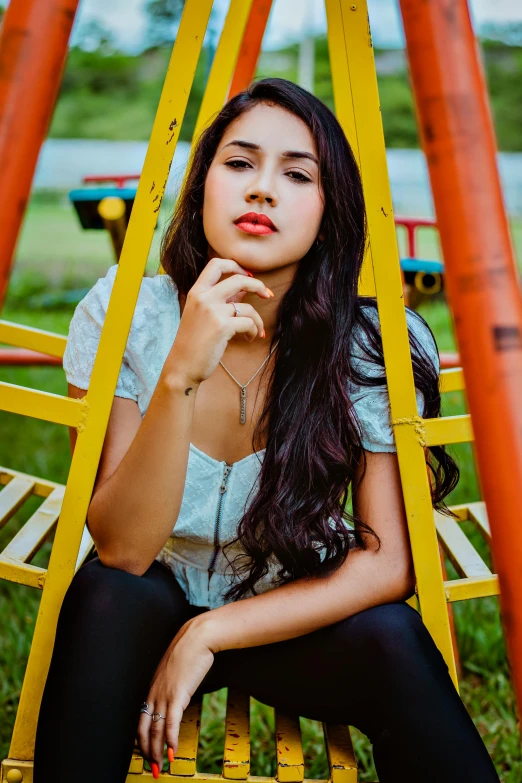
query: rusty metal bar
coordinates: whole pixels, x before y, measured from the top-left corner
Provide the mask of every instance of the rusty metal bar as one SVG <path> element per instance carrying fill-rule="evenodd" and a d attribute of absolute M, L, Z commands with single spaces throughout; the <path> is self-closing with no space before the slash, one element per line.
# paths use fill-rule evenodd
<path fill-rule="evenodd" d="M 491 525 L 493 563 L 499 576 L 502 616 L 519 708 L 522 704 L 522 530 L 520 514 L 520 489 L 522 482 L 522 302 L 496 158 L 496 144 L 485 80 L 466 0 L 440 0 L 436 3 L 400 0 L 411 75 L 423 148 L 426 154 L 445 265 L 446 290 L 454 317 L 473 428 L 481 486 Z"/>
<path fill-rule="evenodd" d="M 262 42 L 273 0 L 254 0 L 251 9 L 237 61 L 235 70 L 229 91 L 229 99 L 241 91 L 247 89 L 255 74 L 257 64 L 262 45 Z"/>
<path fill-rule="evenodd" d="M 54 107 L 66 58 L 69 38 L 79 0 L 12 0 L 8 6 L 0 30 L 0 291 L 0 309 L 5 298 L 13 256 L 28 198 L 41 145 L 46 135 Z"/>

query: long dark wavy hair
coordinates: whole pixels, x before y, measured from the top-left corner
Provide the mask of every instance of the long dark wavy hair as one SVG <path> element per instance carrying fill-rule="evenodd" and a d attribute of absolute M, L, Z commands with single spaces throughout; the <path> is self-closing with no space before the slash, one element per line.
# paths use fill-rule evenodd
<path fill-rule="evenodd" d="M 367 236 L 366 217 L 360 173 L 345 134 L 332 112 L 311 93 L 284 79 L 271 78 L 258 81 L 229 101 L 199 138 L 188 176 L 161 244 L 161 264 L 182 294 L 186 295 L 208 262 L 208 246 L 201 213 L 206 175 L 225 131 L 231 122 L 260 103 L 278 106 L 294 114 L 308 126 L 317 146 L 324 197 L 324 213 L 318 239 L 300 261 L 292 283 L 279 303 L 276 329 L 270 348 L 278 342 L 268 383 L 264 409 L 253 433 L 252 446 L 256 452 L 262 435 L 266 434 L 266 449 L 259 476 L 259 487 L 239 523 L 237 537 L 222 550 L 240 543 L 240 552 L 231 564 L 236 579 L 224 598 L 236 601 L 255 589 L 256 582 L 276 566 L 275 584 L 280 585 L 297 578 L 332 574 L 345 560 L 351 547 L 368 548 L 363 532 L 380 540 L 377 534 L 347 506 L 359 464 L 366 466 L 360 426 L 348 392 L 348 380 L 367 387 L 386 385 L 381 337 L 376 320 L 376 299 L 358 296 L 358 282 Z M 424 417 L 439 417 L 441 405 L 437 369 L 410 329 L 409 335 L 415 386 L 424 394 Z M 441 445 L 425 449 L 434 508 L 451 515 L 443 500 L 459 481 L 459 468 Z M 353 338 L 370 361 L 383 370 L 375 377 L 366 377 L 353 363 Z M 429 328 L 422 316 L 410 310 L 413 315 Z"/>

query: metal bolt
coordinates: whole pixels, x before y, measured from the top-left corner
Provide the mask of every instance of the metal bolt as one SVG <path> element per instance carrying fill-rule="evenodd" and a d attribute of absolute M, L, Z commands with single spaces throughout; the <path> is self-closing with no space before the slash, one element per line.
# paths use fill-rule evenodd
<path fill-rule="evenodd" d="M 350 7 L 350 10 L 355 11 L 357 10 L 357 6 L 356 4 L 352 4 Z"/>
<path fill-rule="evenodd" d="M 8 783 L 21 783 L 23 779 L 23 773 L 18 769 L 12 769 L 7 772 L 6 779 Z"/>

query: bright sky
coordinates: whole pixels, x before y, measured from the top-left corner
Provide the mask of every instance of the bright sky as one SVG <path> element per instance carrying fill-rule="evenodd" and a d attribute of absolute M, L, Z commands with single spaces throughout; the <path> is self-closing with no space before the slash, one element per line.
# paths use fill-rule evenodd
<path fill-rule="evenodd" d="M 143 10 L 144 0 L 81 0 L 75 27 L 89 19 L 96 18 L 113 31 L 117 41 L 124 49 L 136 50 L 140 48 L 145 25 Z M 275 0 L 265 39 L 265 48 L 276 48 L 287 42 L 299 39 L 308 27 L 318 32 L 326 29 L 323 0 Z M 371 27 L 374 43 L 379 46 L 399 46 L 403 44 L 402 29 L 397 0 L 368 0 Z M 499 22 L 522 21 L 522 0 L 470 0 L 471 13 L 476 28 L 484 22 Z M 227 0 L 214 0 L 219 19 L 223 19 L 229 4 Z"/>

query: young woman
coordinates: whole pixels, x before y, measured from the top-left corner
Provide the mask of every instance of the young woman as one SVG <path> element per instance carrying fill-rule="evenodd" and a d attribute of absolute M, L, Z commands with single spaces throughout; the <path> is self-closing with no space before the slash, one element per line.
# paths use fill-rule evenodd
<path fill-rule="evenodd" d="M 73 769 L 75 782 L 125 782 L 135 737 L 157 776 L 166 742 L 170 759 L 176 751 L 181 717 L 190 700 L 225 686 L 240 687 L 264 703 L 313 719 L 355 725 L 371 739 L 380 783 L 499 781 L 490 757 L 451 680 L 448 669 L 418 613 L 404 601 L 414 593 L 415 582 L 394 442 L 375 299 L 358 297 L 357 287 L 366 238 L 363 192 L 354 156 L 334 115 L 313 95 L 282 79 L 264 79 L 229 101 L 200 139 L 187 181 L 162 244 L 161 261 L 166 274 L 143 280 L 127 344 L 87 521 L 98 552 L 75 575 L 63 602 L 37 729 L 34 783 L 66 783 Z M 71 323 L 64 365 L 71 397 L 85 396 L 117 266 L 113 266 L 78 305 Z M 440 414 L 438 351 L 429 327 L 418 314 L 407 312 L 419 412 L 429 418 Z M 434 507 L 445 510 L 444 498 L 458 481 L 458 467 L 440 446 L 428 453 Z"/>

